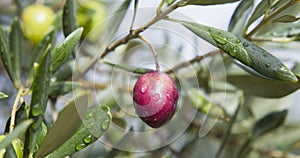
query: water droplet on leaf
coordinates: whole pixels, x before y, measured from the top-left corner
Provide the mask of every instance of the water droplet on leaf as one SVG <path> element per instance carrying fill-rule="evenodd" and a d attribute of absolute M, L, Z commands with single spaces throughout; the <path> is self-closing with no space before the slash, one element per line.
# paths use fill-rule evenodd
<path fill-rule="evenodd" d="M 110 123 L 109 119 L 107 119 L 103 121 L 101 125 L 102 130 L 106 130 L 109 126 L 109 121 Z"/>
<path fill-rule="evenodd" d="M 92 139 L 92 135 L 89 135 L 83 139 L 84 142 L 88 144 L 91 143 Z"/>
<path fill-rule="evenodd" d="M 77 144 L 75 147 L 75 148 L 77 151 L 81 150 L 86 147 L 86 144 L 82 144 L 84 143 L 80 144 Z"/>
<path fill-rule="evenodd" d="M 246 42 L 244 42 L 243 45 L 244 47 L 248 47 L 248 43 Z"/>

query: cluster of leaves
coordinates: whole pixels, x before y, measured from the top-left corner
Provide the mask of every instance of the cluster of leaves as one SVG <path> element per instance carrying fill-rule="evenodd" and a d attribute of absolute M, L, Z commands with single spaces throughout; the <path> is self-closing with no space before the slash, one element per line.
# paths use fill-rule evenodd
<path fill-rule="evenodd" d="M 168 156 L 199 157 L 201 142 L 195 139 L 196 131 L 200 126 L 206 126 L 205 121 L 199 125 L 202 115 L 208 116 L 209 119 L 217 119 L 220 124 L 229 126 L 226 131 L 217 124 L 215 128 L 218 132 L 210 134 L 205 142 L 211 142 L 220 135 L 224 138 L 218 141 L 221 145 L 215 157 L 219 157 L 224 150 L 224 155 L 228 154 L 232 157 L 233 153 L 240 157 L 245 157 L 250 154 L 266 155 L 270 157 L 278 155 L 278 151 L 281 155 L 293 156 L 293 153 L 287 153 L 299 142 L 289 138 L 284 147 L 286 153 L 280 149 L 278 143 L 271 149 L 266 149 L 269 140 L 261 141 L 264 136 L 283 125 L 287 114 L 287 110 L 277 111 L 267 110 L 256 114 L 253 103 L 259 96 L 267 100 L 271 98 L 282 98 L 294 92 L 300 88 L 299 73 L 299 63 L 291 70 L 279 59 L 255 43 L 258 42 L 298 42 L 300 38 L 299 28 L 299 12 L 300 2 L 296 0 L 263 0 L 255 6 L 255 0 L 162 0 L 157 9 L 156 15 L 144 25 L 136 29 L 131 28 L 128 35 L 107 45 L 100 46 L 103 52 L 99 53 L 89 49 L 95 43 L 90 43 L 86 49 L 88 53 L 78 54 L 74 53 L 81 40 L 83 28 L 78 28 L 76 21 L 74 0 L 66 0 L 62 7 L 62 11 L 57 21 L 62 20 L 42 41 L 35 46 L 29 63 L 22 63 L 24 43 L 23 32 L 20 19 L 16 18 L 7 31 L 3 26 L 0 30 L 0 50 L 2 62 L 11 81 L 18 92 L 13 106 L 12 113 L 7 122 L 5 134 L 0 137 L 0 156 L 4 155 L 14 157 L 63 157 L 74 153 L 90 145 L 103 135 L 112 121 L 123 128 L 127 128 L 126 119 L 119 116 L 120 110 L 114 101 L 102 101 L 100 105 L 90 106 L 89 97 L 93 98 L 90 93 L 80 82 L 81 75 L 87 72 L 99 59 L 104 57 L 120 45 L 126 44 L 128 50 L 134 38 L 139 38 L 141 33 L 160 20 L 167 20 L 181 25 L 220 50 L 223 60 L 218 61 L 213 54 L 210 64 L 228 61 L 224 66 L 228 72 L 227 79 L 221 78 L 219 82 L 229 86 L 219 87 L 209 85 L 210 77 L 207 65 L 195 70 L 199 79 L 200 89 L 191 86 L 185 93 L 188 99 L 184 103 L 194 105 L 200 113 L 194 120 L 181 139 L 156 152 L 149 153 L 150 156 L 163 156 L 165 152 Z M 194 5 L 204 6 L 231 3 L 240 1 L 231 19 L 228 31 L 221 30 L 213 27 L 168 17 L 169 13 L 179 8 Z M 239 103 L 234 114 L 229 113 L 227 109 L 213 103 L 202 94 L 200 90 L 205 90 L 207 96 L 217 90 L 227 91 L 229 95 L 233 95 Z M 116 12 L 118 16 L 111 20 L 104 34 L 102 43 L 111 42 L 120 25 L 131 3 L 131 0 L 125 0 Z M 54 123 L 48 123 L 45 118 L 46 108 L 60 96 L 73 93 L 74 97 L 60 112 Z M 139 74 L 149 71 L 145 68 L 134 68 L 129 65 L 119 65 L 105 60 L 104 64 L 119 69 Z M 113 149 L 105 152 L 107 157 L 111 157 L 117 154 L 131 154 Z M 58 34 L 61 29 L 66 37 L 61 43 L 56 44 Z M 125 144 L 131 135 L 127 134 L 118 140 L 118 144 Z M 189 63 L 200 63 L 204 57 L 197 56 Z M 76 73 L 72 74 L 76 61 L 82 68 Z M 96 89 L 103 92 L 110 87 L 95 85 Z M 133 23 L 138 7 L 139 1 L 135 0 Z M 186 63 L 179 63 L 174 69 L 178 67 L 184 70 Z M 21 1 L 16 0 L 20 11 L 24 5 Z M 7 99 L 7 95 L 1 92 L 0 99 Z M 205 157 L 212 156 L 206 153 L 200 155 Z M 298 127 L 293 127 L 290 131 L 297 131 Z M 72 75 L 76 81 L 69 81 Z M 25 65 L 27 73 L 22 73 Z M 30 102 L 23 98 L 30 97 Z M 77 57 L 78 62 L 72 57 Z M 242 92 L 240 97 L 235 97 Z M 111 115 L 111 111 L 117 111 Z M 260 118 L 255 115 L 262 115 Z M 247 126 L 243 127 L 246 121 Z M 226 154 L 224 149 L 227 146 Z M 263 148 L 258 147 L 262 144 Z"/>

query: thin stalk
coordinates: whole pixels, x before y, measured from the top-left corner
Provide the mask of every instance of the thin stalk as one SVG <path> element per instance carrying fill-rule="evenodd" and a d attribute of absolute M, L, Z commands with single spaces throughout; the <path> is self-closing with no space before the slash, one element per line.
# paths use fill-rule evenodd
<path fill-rule="evenodd" d="M 157 6 L 156 15 L 159 15 L 163 6 L 165 0 L 161 0 L 161 1 L 158 7 Z"/>
<path fill-rule="evenodd" d="M 15 122 L 17 109 L 21 98 L 23 93 L 23 88 L 20 88 L 15 99 L 12 109 L 11 114 L 10 126 L 10 130 L 8 131 L 12 132 L 15 126 Z"/>
<path fill-rule="evenodd" d="M 150 48 L 153 55 L 156 66 L 156 70 L 159 71 L 160 71 L 160 67 L 158 61 L 158 56 L 154 48 L 148 40 L 144 37 L 140 35 L 137 37 L 142 40 L 145 44 L 147 44 L 149 48 Z"/>

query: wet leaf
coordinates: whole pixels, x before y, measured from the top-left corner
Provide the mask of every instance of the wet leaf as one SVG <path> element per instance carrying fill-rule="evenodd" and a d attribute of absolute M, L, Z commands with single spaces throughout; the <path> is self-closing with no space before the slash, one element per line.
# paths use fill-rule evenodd
<path fill-rule="evenodd" d="M 244 31 L 244 28 L 248 19 L 249 15 L 251 12 L 253 8 L 254 4 L 254 0 L 242 0 L 242 1 L 237 7 L 231 19 L 228 30 L 233 33 L 237 34 L 242 35 Z"/>
<path fill-rule="evenodd" d="M 74 50 L 80 39 L 82 34 L 83 28 L 78 28 L 68 36 L 67 36 L 65 40 L 54 49 L 51 54 L 52 54 L 51 72 L 53 73 L 57 71 L 67 60 Z"/>
<path fill-rule="evenodd" d="M 290 94 L 294 92 L 300 88 L 300 83 L 299 79 L 296 83 L 291 83 L 281 82 L 273 80 L 270 80 L 259 77 L 252 75 L 248 74 L 250 75 L 230 75 L 227 77 L 227 81 L 233 85 L 244 91 L 246 94 L 253 95 L 270 98 L 280 98 Z"/>
<path fill-rule="evenodd" d="M 0 92 L 0 100 L 7 98 L 8 98 L 8 95 L 4 94 L 6 93 Z"/>
<path fill-rule="evenodd" d="M 229 120 L 229 119 L 226 115 L 225 111 L 220 106 L 216 105 L 213 104 L 202 95 L 197 89 L 193 88 L 192 88 L 187 92 L 187 96 L 192 103 L 197 109 L 205 114 L 206 114 L 210 117 L 215 118 L 228 122 Z"/>
<path fill-rule="evenodd" d="M 27 132 L 25 146 L 28 146 L 29 151 L 25 151 L 25 157 L 32 155 L 35 150 L 36 145 L 41 131 L 41 125 L 44 119 L 44 115 L 47 105 L 49 89 L 49 83 L 51 75 L 50 69 L 51 59 L 51 54 L 49 51 L 50 50 L 49 46 L 43 54 L 40 62 L 36 67 L 36 71 L 34 74 L 34 78 L 31 89 L 32 89 L 32 100 L 31 98 L 29 117 L 34 119 L 34 123 L 32 124 Z"/>
<path fill-rule="evenodd" d="M 96 107 L 89 109 L 84 116 L 83 123 L 79 128 L 75 134 L 56 150 L 47 156 L 47 158 L 51 158 L 64 157 L 71 154 L 83 149 L 95 141 L 104 134 L 104 133 L 109 127 L 109 125 L 111 121 L 111 117 L 110 110 L 108 106 L 96 106 Z"/>
<path fill-rule="evenodd" d="M 36 157 L 44 157 L 58 148 L 70 138 L 73 136 L 81 124 L 81 116 L 86 112 L 88 104 L 88 94 L 82 94 L 67 104 L 64 109 L 60 112 L 57 119 L 53 124 L 50 129 L 36 154 Z"/>
<path fill-rule="evenodd" d="M 251 42 L 241 36 L 232 34 L 232 33 L 215 28 L 208 26 L 190 22 L 175 20 L 173 20 L 180 23 L 197 35 L 213 45 L 219 48 L 225 52 L 232 57 L 236 59 L 245 65 L 253 69 L 257 72 L 266 77 L 271 79 L 288 82 L 297 82 L 298 80 L 294 74 L 290 71 L 288 67 L 283 64 L 280 60 L 269 53 L 265 50 Z"/>
<path fill-rule="evenodd" d="M 12 132 L 7 135 L 6 136 L 0 143 L 0 149 L 6 148 L 7 146 L 11 144 L 13 140 L 17 139 L 20 135 L 24 134 L 27 129 L 33 122 L 32 120 L 27 120 L 21 123 L 17 126 L 16 127 Z"/>
<path fill-rule="evenodd" d="M 55 96 L 62 95 L 72 92 L 72 90 L 73 90 L 80 86 L 81 84 L 77 82 L 69 81 L 65 81 L 67 82 L 54 82 L 50 84 L 49 95 L 51 96 Z"/>
<path fill-rule="evenodd" d="M 236 2 L 241 0 L 187 0 L 186 4 L 187 3 L 189 5 L 211 5 L 222 4 Z"/>
<path fill-rule="evenodd" d="M 14 69 L 10 54 L 9 49 L 9 47 L 6 33 L 4 31 L 1 26 L 0 28 L 0 48 L 1 58 L 4 66 L 10 78 L 13 83 L 16 83 L 17 79 L 16 80 L 16 75 Z"/>
<path fill-rule="evenodd" d="M 273 112 L 269 114 L 268 114 L 262 118 L 257 121 L 254 126 L 252 132 L 254 136 L 254 137 L 258 137 L 271 131 L 276 129 L 282 125 L 283 125 L 284 122 L 288 112 L 287 110 L 282 110 L 284 111 Z"/>
<path fill-rule="evenodd" d="M 11 26 L 11 31 L 9 37 L 9 43 L 11 55 L 11 59 L 14 71 L 16 78 L 15 83 L 14 83 L 16 87 L 19 87 L 21 84 L 21 73 L 22 59 L 22 55 L 23 49 L 22 51 L 23 34 L 22 30 L 21 25 L 18 18 L 15 18 L 13 23 Z"/>

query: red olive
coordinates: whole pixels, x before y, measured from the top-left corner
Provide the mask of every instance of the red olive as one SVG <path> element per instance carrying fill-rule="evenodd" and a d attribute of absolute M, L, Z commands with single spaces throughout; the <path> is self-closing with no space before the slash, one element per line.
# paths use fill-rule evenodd
<path fill-rule="evenodd" d="M 133 94 L 134 105 L 137 115 L 146 123 L 153 128 L 157 128 L 161 126 L 170 120 L 176 110 L 176 106 L 178 98 L 178 91 L 174 81 L 169 75 L 162 72 L 155 71 L 151 71 L 139 77 L 134 87 Z"/>

